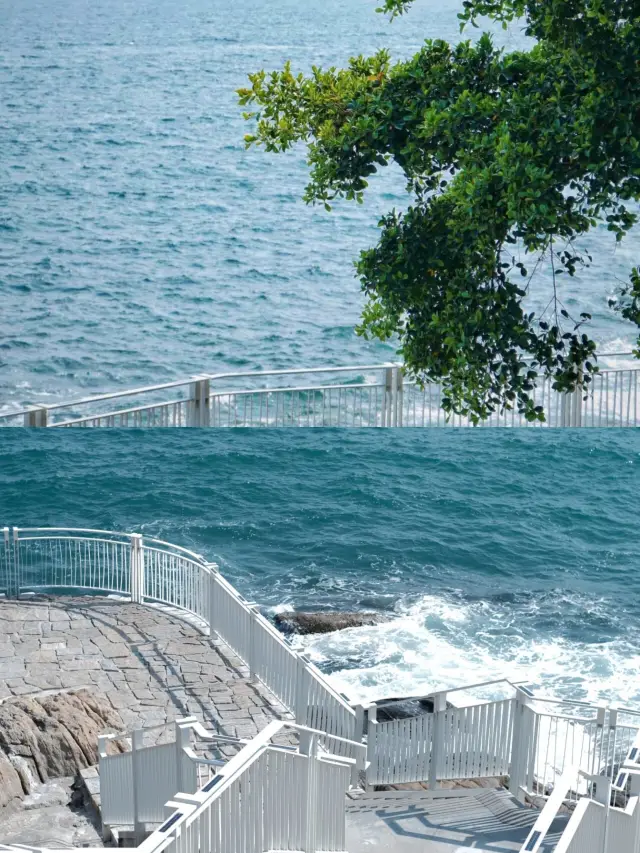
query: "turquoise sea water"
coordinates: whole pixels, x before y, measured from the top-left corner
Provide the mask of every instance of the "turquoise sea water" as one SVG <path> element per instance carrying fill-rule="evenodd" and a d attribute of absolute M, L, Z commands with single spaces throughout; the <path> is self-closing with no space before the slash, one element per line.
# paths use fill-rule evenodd
<path fill-rule="evenodd" d="M 352 334 L 362 299 L 350 265 L 359 248 L 375 243 L 377 214 L 405 204 L 402 182 L 392 170 L 375 178 L 365 206 L 339 205 L 332 215 L 303 205 L 304 151 L 277 158 L 243 149 L 244 124 L 233 93 L 252 69 L 278 67 L 290 57 L 296 69 L 345 62 L 351 54 L 389 45 L 395 58 L 410 56 L 427 36 L 457 40 L 457 2 L 418 0 L 411 14 L 391 26 L 373 11 L 377 0 L 215 0 L 138 0 L 0 0 L 0 408 L 179 378 L 196 372 L 370 361 L 390 357 L 394 348 L 365 344 Z M 0 442 L 0 525 L 62 525 L 137 530 L 193 548 L 215 559 L 242 592 L 272 610 L 283 606 L 380 609 L 396 617 L 386 625 L 313 640 L 307 650 L 353 698 L 425 689 L 508 675 L 575 697 L 640 702 L 640 548 L 637 535 L 640 438 L 634 432 L 538 433 L 293 432 L 65 435 L 4 430 Z M 607 298 L 635 260 L 632 239 L 617 249 L 601 229 L 588 239 L 595 266 L 564 286 L 566 307 L 592 311 L 596 338 L 608 349 L 628 349 L 634 332 L 608 309 Z M 531 306 L 545 307 L 548 281 L 543 268 Z M 525 43 L 516 25 L 499 39 L 512 48 Z"/>
<path fill-rule="evenodd" d="M 389 46 L 395 58 L 409 57 L 427 36 L 459 39 L 456 0 L 417 0 L 411 14 L 391 25 L 374 11 L 376 0 L 195 0 L 92 0 L 0 0 L 0 407 L 6 410 L 26 402 L 52 402 L 82 394 L 164 381 L 206 371 L 368 362 L 388 357 L 394 349 L 369 345 L 353 336 L 362 301 L 351 263 L 359 249 L 376 243 L 378 214 L 406 204 L 402 180 L 392 169 L 375 178 L 365 206 L 339 205 L 331 216 L 300 201 L 307 174 L 301 149 L 281 158 L 243 149 L 244 124 L 234 92 L 251 70 L 277 68 L 290 58 L 296 70 L 308 71 L 312 64 L 344 64 L 352 54 Z M 606 300 L 635 259 L 631 240 L 616 250 L 611 236 L 601 229 L 586 241 L 594 253 L 594 267 L 566 285 L 561 294 L 568 308 L 593 311 L 595 335 L 608 349 L 628 348 L 634 330 L 611 313 Z M 549 301 L 544 264 L 531 304 L 539 310 Z M 525 43 L 516 24 L 497 39 L 512 49 Z"/>
<path fill-rule="evenodd" d="M 76 526 L 139 532 L 183 545 L 220 562 L 223 572 L 243 594 L 266 607 L 377 609 L 395 617 L 391 623 L 317 638 L 307 645 L 310 653 L 353 698 L 387 695 L 508 676 L 572 697 L 640 703 L 640 542 L 638 538 L 638 496 L 640 484 L 640 433 L 633 431 L 480 432 L 392 431 L 261 431 L 89 432 L 84 435 L 6 430 L 0 444 L 0 526 Z"/>

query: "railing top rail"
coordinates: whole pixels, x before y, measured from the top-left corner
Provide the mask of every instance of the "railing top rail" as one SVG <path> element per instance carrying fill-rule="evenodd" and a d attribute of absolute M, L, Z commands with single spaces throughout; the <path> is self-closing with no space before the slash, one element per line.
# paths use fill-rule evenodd
<path fill-rule="evenodd" d="M 401 363 L 390 361 L 385 362 L 340 366 L 327 366 L 250 371 L 231 371 L 216 373 L 203 373 L 167 382 L 127 389 L 113 391 L 57 403 L 40 403 L 12 411 L 0 413 L 0 420 L 27 415 L 35 410 L 54 411 L 88 404 L 186 386 L 200 380 L 220 380 L 234 378 L 243 378 L 330 373 L 340 373 L 356 371 L 376 370 L 394 367 L 402 367 Z M 636 357 L 633 351 L 597 353 L 597 359 Z M 108 417 L 121 412 L 113 412 L 98 416 Z M 605 368 L 601 372 L 612 372 L 614 368 Z M 139 407 L 126 411 L 133 412 L 141 409 Z M 157 406 L 166 405 L 158 402 Z M 176 399 L 175 403 L 184 401 Z"/>
<path fill-rule="evenodd" d="M 355 751 L 360 751 L 366 754 L 367 745 L 361 742 L 355 741 L 351 739 L 329 734 L 325 731 L 298 724 L 295 724 L 285 721 L 285 726 L 293 728 L 297 730 L 317 735 L 321 737 L 330 739 L 330 740 L 351 745 Z M 348 763 L 353 760 L 339 755 L 340 760 Z"/>
<path fill-rule="evenodd" d="M 570 716 L 565 714 L 558 714 L 536 710 L 537 717 L 552 720 L 565 720 L 577 725 L 582 726 L 592 724 L 597 722 L 597 716 L 587 717 Z M 594 707 L 593 710 L 595 711 L 598 709 Z"/>
<path fill-rule="evenodd" d="M 117 391 L 109 392 L 102 394 L 59 403 L 31 405 L 23 409 L 0 414 L 0 418 L 5 418 L 14 417 L 30 413 L 35 409 L 47 409 L 47 411 L 54 411 L 58 409 L 72 407 L 100 401 L 147 393 L 173 388 L 185 386 L 206 377 L 198 376 L 194 376 L 186 379 L 176 380 L 172 382 Z"/>
<path fill-rule="evenodd" d="M 326 676 L 306 656 L 300 655 L 307 666 L 314 674 L 318 681 L 320 681 L 326 689 L 333 697 L 337 701 L 342 704 L 349 714 L 355 716 L 355 712 L 349 703 L 346 697 L 334 688 L 326 678 Z"/>
<path fill-rule="evenodd" d="M 211 566 L 218 568 L 215 562 L 206 560 L 203 556 L 181 546 L 175 544 L 138 533 L 86 528 L 46 527 L 20 527 L 14 526 L 13 530 L 19 540 L 57 538 L 86 538 L 95 539 L 95 536 L 87 537 L 77 537 L 73 536 L 54 537 L 49 535 L 58 533 L 67 534 L 86 534 L 105 535 L 122 538 L 122 544 L 128 544 L 133 536 L 143 536 L 143 547 L 149 548 L 149 543 L 162 546 L 179 552 L 195 562 L 205 569 L 211 570 Z M 22 534 L 39 534 L 33 536 Z"/>
<path fill-rule="evenodd" d="M 566 705 L 570 705 L 578 707 L 593 708 L 598 706 L 593 703 L 581 701 L 582 700 L 562 699 L 551 697 L 534 695 L 531 698 L 537 702 L 542 702 L 550 704 Z"/>
<path fill-rule="evenodd" d="M 632 715 L 636 716 L 640 716 L 640 711 L 637 709 L 630 709 L 625 707 L 615 706 L 611 706 L 619 713 Z"/>
<path fill-rule="evenodd" d="M 353 383 L 322 385 L 290 386 L 274 386 L 252 389 L 245 389 L 235 390 L 233 389 L 216 391 L 211 393 L 210 397 L 220 397 L 233 396 L 237 397 L 253 395 L 307 391 L 350 390 L 362 388 L 380 388 L 384 387 L 382 383 L 375 383 Z"/>
<path fill-rule="evenodd" d="M 370 388 L 383 388 L 382 383 L 352 383 L 346 384 L 295 386 L 269 387 L 237 390 L 233 389 L 216 391 L 210 394 L 210 399 L 216 399 L 226 397 L 246 397 L 260 395 L 269 395 L 275 393 L 346 390 Z M 147 404 L 126 409 L 119 409 L 104 413 L 98 413 L 70 419 L 50 424 L 50 428 L 58 428 L 96 421 L 144 412 L 149 412 L 185 403 L 189 401 L 184 398 Z"/>
<path fill-rule="evenodd" d="M 224 772 L 220 772 L 217 784 L 206 791 L 215 779 L 210 781 L 192 797 L 192 803 L 180 803 L 179 808 L 173 815 L 166 820 L 165 824 L 151 834 L 137 849 L 141 853 L 156 853 L 164 847 L 166 827 L 174 831 L 182 825 L 195 819 L 210 806 L 213 801 L 217 799 L 265 752 L 269 742 L 275 733 L 281 729 L 282 725 L 276 721 L 270 724 L 227 763 Z M 181 815 L 177 820 L 172 819 L 177 815 Z"/>
<path fill-rule="evenodd" d="M 185 398 L 174 399 L 174 400 L 151 403 L 126 409 L 119 409 L 104 413 L 96 413 L 94 414 L 50 424 L 51 427 L 63 427 L 75 424 L 105 419 L 147 411 L 155 409 L 160 409 L 179 404 L 184 404 L 189 401 Z"/>
<path fill-rule="evenodd" d="M 14 526 L 13 529 L 17 534 L 28 533 L 45 533 L 56 532 L 79 533 L 89 533 L 105 535 L 121 536 L 130 539 L 134 533 L 126 533 L 121 531 L 103 530 L 102 529 L 61 527 L 20 527 Z"/>
<path fill-rule="evenodd" d="M 244 746 L 242 750 L 230 759 L 215 778 L 206 783 L 199 791 L 185 799 L 184 803 L 180 803 L 177 811 L 166 820 L 165 824 L 153 833 L 137 848 L 140 853 L 156 853 L 165 847 L 167 829 L 174 830 L 198 818 L 217 799 L 267 750 L 272 746 L 271 741 L 282 729 L 289 728 L 305 731 L 316 731 L 285 721 L 272 721 L 262 731 Z M 331 756 L 332 760 L 347 765 L 354 763 L 350 759 L 339 756 Z M 326 759 L 327 755 L 317 756 L 318 760 Z M 318 731 L 319 735 L 326 736 L 325 732 Z M 174 815 L 180 815 L 176 820 Z"/>
<path fill-rule="evenodd" d="M 328 373 L 335 373 L 382 369 L 388 367 L 397 367 L 402 365 L 394 362 L 381 362 L 383 363 L 343 366 L 325 366 L 305 368 L 297 368 L 256 371 L 239 371 L 216 373 L 202 373 L 186 378 L 169 382 L 101 394 L 59 403 L 33 405 L 23 409 L 0 414 L 0 418 L 8 418 L 30 413 L 36 408 L 51 411 L 97 402 L 172 388 L 182 387 L 201 380 L 218 380 L 232 378 L 241 378 Z"/>
<path fill-rule="evenodd" d="M 213 561 L 208 561 L 201 555 L 188 549 L 163 540 L 157 539 L 153 537 L 144 536 L 143 544 L 146 548 L 148 543 L 152 543 L 165 546 L 175 550 L 177 550 L 189 556 L 200 563 L 205 567 L 209 567 L 213 566 L 217 568 L 217 564 Z"/>
<path fill-rule="evenodd" d="M 69 542 L 99 543 L 126 548 L 131 546 L 130 540 L 123 539 L 105 538 L 97 536 L 90 537 L 86 536 L 52 535 L 50 536 L 30 536 L 20 537 L 15 540 L 17 542 Z"/>
<path fill-rule="evenodd" d="M 544 807 L 535 822 L 520 850 L 520 853 L 537 853 L 543 842 L 559 810 L 563 804 L 566 796 L 574 784 L 579 772 L 579 765 L 570 765 L 565 770 L 555 786 Z"/>
<path fill-rule="evenodd" d="M 371 703 L 380 708 L 395 704 L 402 703 L 409 701 L 417 701 L 431 698 L 438 694 L 446 693 L 448 695 L 455 692 L 467 692 L 476 689 L 499 684 L 505 684 L 516 689 L 526 682 L 513 682 L 506 678 L 500 678 L 477 683 L 471 685 L 467 685 L 450 688 L 438 688 L 426 693 L 417 694 L 401 698 L 390 699 L 385 701 Z"/>

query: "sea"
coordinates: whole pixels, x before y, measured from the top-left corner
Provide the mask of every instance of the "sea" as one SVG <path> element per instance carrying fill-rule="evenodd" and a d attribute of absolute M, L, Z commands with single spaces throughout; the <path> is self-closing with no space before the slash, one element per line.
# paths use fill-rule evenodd
<path fill-rule="evenodd" d="M 640 707 L 640 539 L 638 535 L 638 495 L 640 491 L 640 430 L 245 430 L 88 430 L 80 432 L 4 429 L 0 443 L 0 526 L 66 526 L 137 532 L 182 545 L 218 562 L 224 575 L 247 597 L 272 616 L 283 609 L 368 610 L 390 617 L 386 623 L 295 640 L 353 701 L 417 694 L 502 678 L 526 682 L 540 694 L 629 707 Z"/>
<path fill-rule="evenodd" d="M 353 334 L 364 301 L 352 265 L 360 250 L 376 243 L 381 213 L 408 205 L 402 177 L 392 166 L 374 176 L 363 206 L 338 202 L 331 214 L 300 201 L 308 176 L 304 147 L 276 157 L 244 146 L 245 123 L 234 92 L 254 70 L 279 68 L 290 58 L 294 71 L 345 64 L 351 56 L 387 47 L 398 61 L 414 54 L 427 38 L 460 39 L 456 0 L 416 0 L 410 14 L 392 23 L 375 12 L 375 0 L 0 0 L 0 411 L 211 372 L 364 363 L 395 357 L 395 345 L 367 343 Z M 290 607 L 378 611 L 392 618 L 380 625 L 296 641 L 353 700 L 420 692 L 501 677 L 527 681 L 545 693 L 601 702 L 640 703 L 640 601 L 638 515 L 640 433 L 627 431 L 186 431 L 87 431 L 81 434 L 6 429 L 0 435 L 0 526 L 71 526 L 136 531 L 187 546 L 219 562 L 226 577 L 270 614 Z M 629 351 L 635 331 L 609 308 L 608 301 L 635 262 L 634 234 L 619 246 L 601 226 L 580 244 L 593 255 L 593 265 L 559 287 L 567 309 L 593 313 L 592 331 L 604 351 Z M 530 297 L 531 310 L 543 310 L 549 298 L 550 272 L 541 264 Z M 528 47 L 518 21 L 494 37 L 508 51 Z"/>
<path fill-rule="evenodd" d="M 295 72 L 309 72 L 313 65 L 343 67 L 351 56 L 387 47 L 395 61 L 410 58 L 428 38 L 476 38 L 483 28 L 459 34 L 460 0 L 416 0 L 409 14 L 392 22 L 375 12 L 376 0 L 0 0 L 0 411 L 11 411 L 27 403 L 52 403 L 103 392 L 173 380 L 205 372 L 369 363 L 395 357 L 395 344 L 368 344 L 353 333 L 364 301 L 352 265 L 360 250 L 376 244 L 380 214 L 408 205 L 402 174 L 390 166 L 374 176 L 364 204 L 338 203 L 331 214 L 300 201 L 308 176 L 304 146 L 278 157 L 244 147 L 243 137 L 253 127 L 243 119 L 235 92 L 253 71 L 278 69 L 289 59 Z M 635 331 L 609 308 L 608 301 L 637 260 L 634 235 L 619 246 L 603 225 L 577 246 L 592 253 L 593 266 L 561 284 L 559 296 L 571 314 L 587 311 L 593 314 L 592 332 L 604 351 L 629 351 Z M 532 285 L 530 307 L 540 313 L 549 303 L 550 271 L 542 262 Z M 510 51 L 528 47 L 521 21 L 504 31 L 493 27 L 495 43 Z"/>

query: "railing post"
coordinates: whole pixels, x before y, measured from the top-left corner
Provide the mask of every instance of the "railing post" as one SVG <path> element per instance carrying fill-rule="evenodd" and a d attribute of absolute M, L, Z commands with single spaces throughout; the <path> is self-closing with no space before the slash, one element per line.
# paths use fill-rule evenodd
<path fill-rule="evenodd" d="M 196 788 L 194 782 L 194 778 L 186 779 L 183 770 L 185 759 L 185 751 L 191 746 L 191 724 L 196 723 L 196 716 L 176 719 L 175 723 L 176 771 L 176 792 L 182 793 L 193 794 Z M 195 764 L 193 765 L 194 773 L 191 775 L 197 777 L 197 768 Z"/>
<path fill-rule="evenodd" d="M 217 619 L 216 614 L 217 596 L 216 592 L 217 582 L 217 577 L 219 570 L 217 564 L 209 563 L 207 567 L 211 573 L 209 577 L 208 602 L 207 610 L 209 626 L 209 640 L 212 644 L 217 638 L 215 626 Z"/>
<path fill-rule="evenodd" d="M 108 744 L 111 739 L 111 735 L 98 735 L 98 777 L 104 779 L 105 774 L 102 772 L 105 758 L 107 757 L 107 752 Z M 104 821 L 104 812 L 101 812 L 100 818 L 101 824 L 101 835 L 103 842 L 107 843 L 111 837 L 110 825 Z"/>
<path fill-rule="evenodd" d="M 597 775 L 599 771 L 599 767 L 597 753 L 604 748 L 605 728 L 605 724 L 607 720 L 607 706 L 598 706 L 596 716 L 596 733 L 593 740 L 591 760 L 590 772 Z M 614 728 L 617 717 L 617 712 L 614 712 Z"/>
<path fill-rule="evenodd" d="M 142 781 L 140 778 L 140 769 L 138 759 L 138 750 L 143 747 L 144 732 L 140 729 L 137 729 L 132 732 L 132 750 L 131 755 L 132 777 L 133 823 L 134 821 L 134 844 L 137 846 L 141 844 L 144 839 L 144 823 L 140 821 L 139 799 L 140 787 Z"/>
<path fill-rule="evenodd" d="M 19 599 L 21 584 L 19 550 L 19 528 L 13 527 L 13 548 L 9 547 L 10 584 L 11 593 L 10 597 Z"/>
<path fill-rule="evenodd" d="M 582 398 L 583 394 L 582 386 L 578 386 L 578 388 L 573 392 L 574 402 L 573 417 L 572 426 L 577 427 L 582 427 L 582 418 L 583 402 Z"/>
<path fill-rule="evenodd" d="M 24 414 L 24 427 L 47 427 L 48 423 L 48 411 L 46 407 L 34 407 Z"/>
<path fill-rule="evenodd" d="M 516 696 L 514 702 L 512 744 L 509 771 L 509 789 L 518 801 L 525 802 L 525 796 L 521 789 L 526 781 L 527 771 L 527 757 L 529 753 L 529 745 L 532 739 L 531 725 L 532 719 L 527 713 L 530 708 L 532 694 L 527 690 L 520 688 L 516 688 Z"/>
<path fill-rule="evenodd" d="M 297 725 L 307 725 L 308 714 L 309 686 L 310 677 L 309 672 L 306 666 L 306 662 L 302 654 L 297 653 L 296 686 L 296 696 L 295 719 Z"/>
<path fill-rule="evenodd" d="M 429 771 L 429 790 L 435 790 L 438 786 L 437 777 L 443 753 L 446 727 L 446 710 L 447 704 L 445 691 L 434 695 L 433 700 L 434 709 L 433 716 L 432 738 Z"/>
<path fill-rule="evenodd" d="M 377 737 L 377 706 L 373 704 L 368 705 L 367 720 L 367 750 L 365 768 L 365 790 L 371 790 L 374 783 L 370 783 L 370 776 L 369 771 L 373 766 L 377 771 L 377 745 L 376 741 Z"/>
<path fill-rule="evenodd" d="M 362 748 L 355 750 L 355 762 L 352 768 L 350 784 L 352 788 L 359 787 L 361 783 L 366 786 L 366 766 L 367 750 L 364 745 L 365 733 L 365 706 L 357 703 L 354 707 L 355 715 L 353 739 L 358 743 L 362 744 Z"/>
<path fill-rule="evenodd" d="M 561 409 L 561 426 L 566 427 L 582 427 L 582 398 L 584 391 L 582 383 L 583 372 L 581 368 L 578 371 L 578 383 L 574 391 L 562 394 Z"/>
<path fill-rule="evenodd" d="M 580 427 L 582 424 L 582 390 L 579 386 L 575 391 L 562 394 L 561 407 L 561 425 L 564 427 Z"/>
<path fill-rule="evenodd" d="M 595 783 L 595 793 L 593 799 L 605 807 L 605 817 L 603 831 L 603 835 L 601 840 L 603 853 L 608 853 L 609 820 L 611 803 L 612 788 L 612 784 L 611 780 L 605 777 L 598 777 Z"/>
<path fill-rule="evenodd" d="M 130 587 L 131 601 L 134 603 L 143 603 L 144 599 L 144 552 L 142 544 L 142 536 L 139 534 L 131 534 L 131 568 Z"/>
<path fill-rule="evenodd" d="M 356 704 L 354 707 L 355 714 L 354 735 L 354 740 L 358 742 L 363 742 L 365 733 L 365 708 L 363 704 Z"/>
<path fill-rule="evenodd" d="M 404 380 L 404 372 L 402 367 L 396 367 L 396 393 L 395 397 L 396 401 L 396 413 L 395 426 L 399 427 L 403 427 L 403 402 Z"/>
<path fill-rule="evenodd" d="M 389 395 L 389 414 L 387 424 L 390 427 L 397 427 L 397 414 L 398 392 L 398 370 L 396 366 L 389 368 L 389 378 L 390 384 Z"/>
<path fill-rule="evenodd" d="M 317 775 L 317 756 L 318 752 L 316 736 L 308 732 L 300 732 L 299 752 L 307 757 L 307 773 L 303 780 L 302 801 L 302 824 L 305 834 L 305 841 L 303 849 L 306 853 L 316 853 L 316 821 L 318 808 Z"/>
<path fill-rule="evenodd" d="M 3 542 L 4 552 L 3 559 L 5 574 L 4 580 L 6 587 L 6 593 L 8 599 L 14 597 L 13 570 L 13 561 L 11 557 L 10 532 L 10 527 L 3 527 Z M 2 586 L 2 581 L 0 581 L 0 589 Z"/>
<path fill-rule="evenodd" d="M 386 367 L 383 372 L 383 399 L 381 425 L 383 427 L 392 426 L 391 419 L 393 395 L 393 387 L 394 383 L 393 376 L 393 367 Z"/>
<path fill-rule="evenodd" d="M 188 409 L 189 413 L 188 422 L 188 426 L 193 427 L 208 427 L 210 424 L 210 380 L 207 378 L 198 378 L 191 384 L 191 396 Z"/>
<path fill-rule="evenodd" d="M 253 684 L 257 682 L 258 661 L 260 653 L 260 637 L 257 622 L 259 614 L 257 605 L 251 604 L 249 607 L 250 618 L 249 635 L 249 658 L 250 680 Z"/>

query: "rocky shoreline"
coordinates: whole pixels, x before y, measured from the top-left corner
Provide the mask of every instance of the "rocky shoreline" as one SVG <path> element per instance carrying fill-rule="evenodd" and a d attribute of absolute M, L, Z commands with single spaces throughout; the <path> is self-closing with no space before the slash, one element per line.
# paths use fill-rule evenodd
<path fill-rule="evenodd" d="M 99 815 L 86 804 L 80 772 L 98 762 L 97 747 L 98 735 L 106 731 L 122 728 L 122 720 L 104 696 L 81 689 L 67 692 L 46 692 L 36 695 L 11 698 L 0 703 L 0 826 L 3 844 L 28 843 L 32 845 L 81 846 L 101 846 Z"/>
<path fill-rule="evenodd" d="M 83 689 L 72 692 L 10 699 L 0 704 L 0 810 L 18 805 L 24 798 L 34 794 L 40 785 L 59 778 L 74 778 L 80 770 L 98 763 L 97 746 L 98 736 L 106 731 L 122 729 L 122 720 L 106 699 Z"/>

